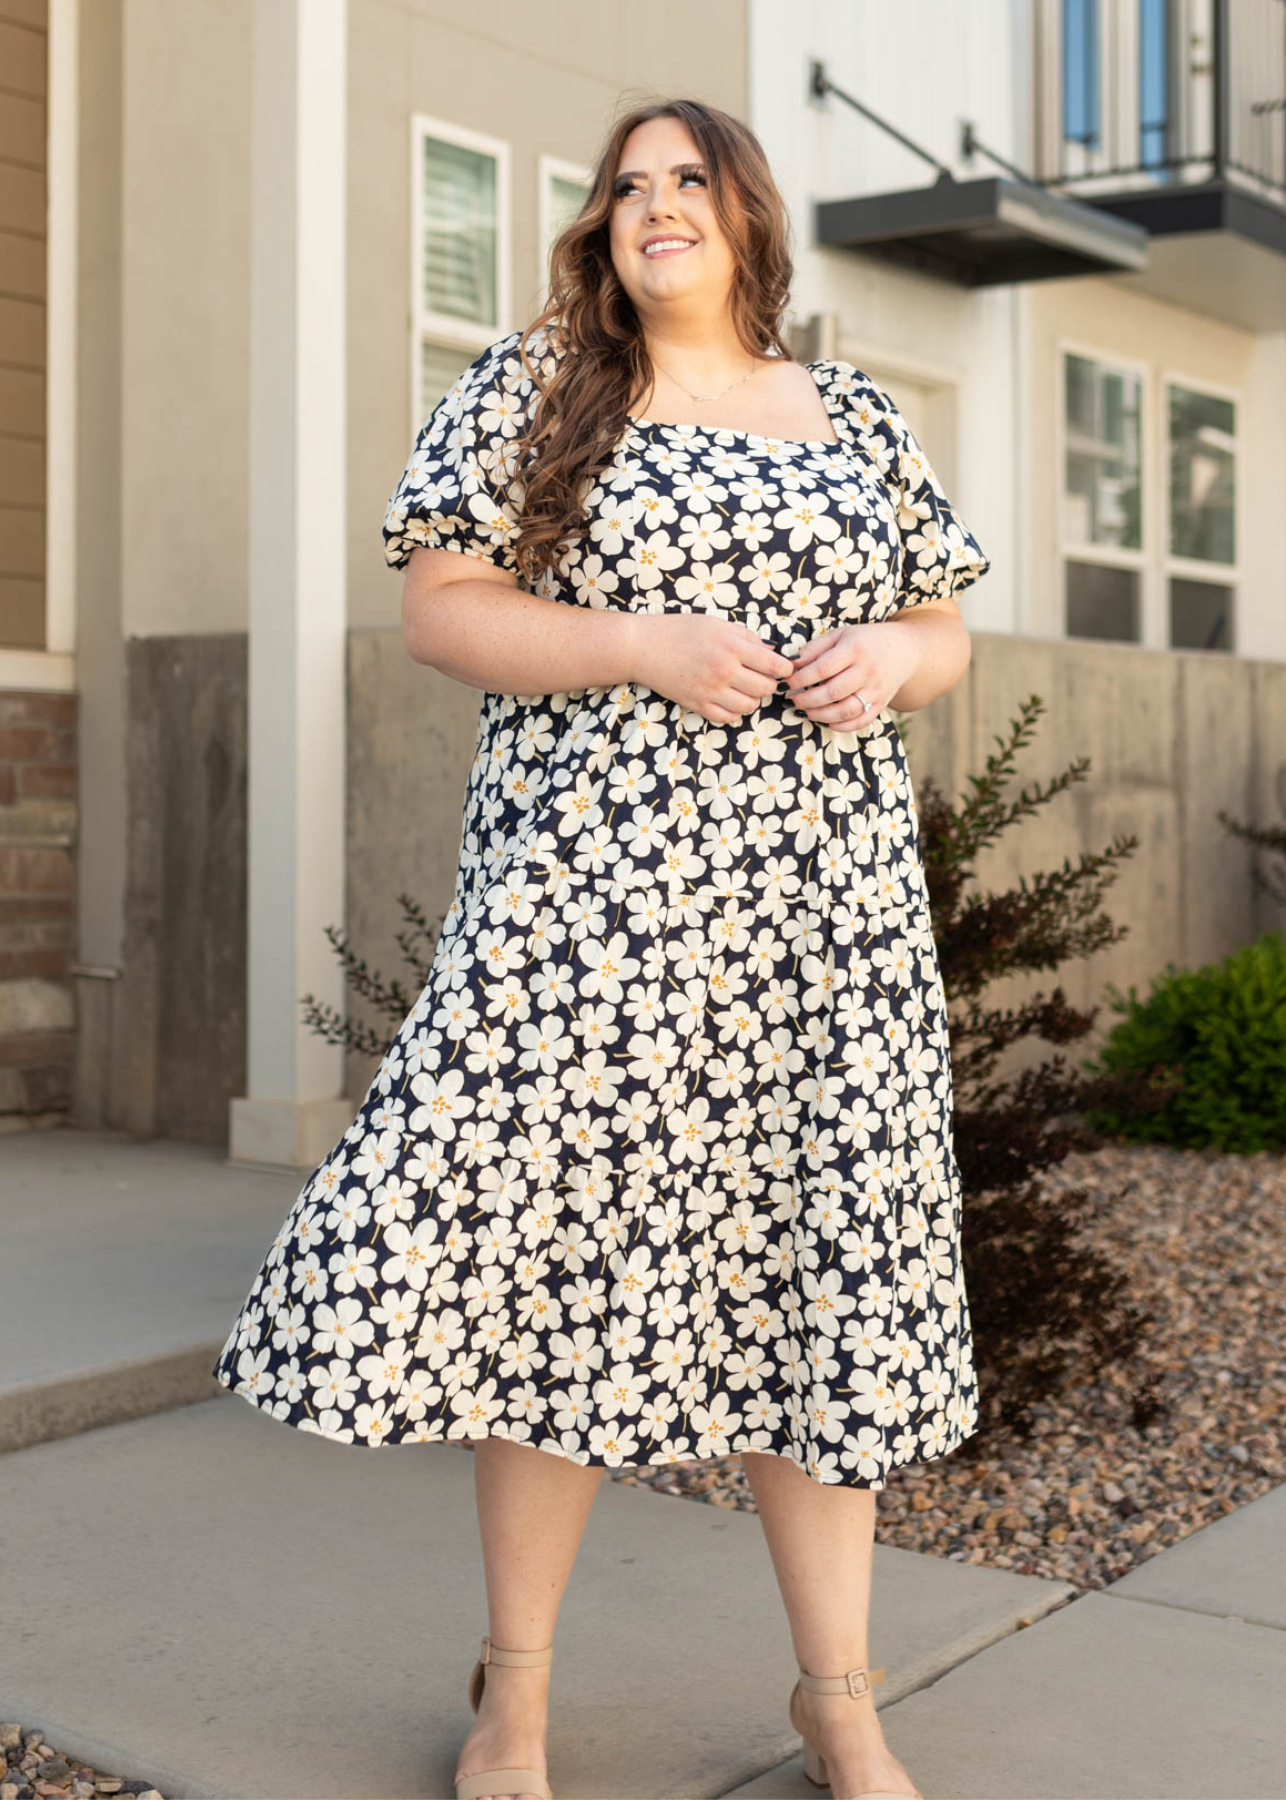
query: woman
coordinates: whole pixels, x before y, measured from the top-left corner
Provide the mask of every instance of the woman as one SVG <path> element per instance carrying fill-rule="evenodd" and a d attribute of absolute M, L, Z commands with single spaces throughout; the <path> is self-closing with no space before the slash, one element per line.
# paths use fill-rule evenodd
<path fill-rule="evenodd" d="M 779 335 L 791 277 L 786 214 L 755 137 L 728 114 L 687 100 L 637 109 L 612 131 L 583 211 L 554 247 L 549 309 L 478 355 L 424 425 L 383 522 L 387 562 L 405 569 L 403 632 L 412 657 L 484 690 L 455 891 L 426 985 L 345 1136 L 305 1184 L 230 1334 L 215 1375 L 273 1417 L 346 1443 L 472 1442 L 491 1628 L 468 1689 L 478 1717 L 458 1757 L 458 1795 L 546 1799 L 546 1705 L 554 1621 L 603 1469 L 741 1453 L 779 1580 L 802 1677 L 789 1699 L 810 1776 L 838 1799 L 917 1790 L 884 1742 L 865 1665 L 875 1496 L 893 1469 L 946 1454 L 977 1428 L 943 995 L 929 921 L 913 792 L 889 710 L 921 708 L 962 677 L 970 643 L 953 597 L 989 568 L 890 399 L 845 361 L 794 362 Z"/>

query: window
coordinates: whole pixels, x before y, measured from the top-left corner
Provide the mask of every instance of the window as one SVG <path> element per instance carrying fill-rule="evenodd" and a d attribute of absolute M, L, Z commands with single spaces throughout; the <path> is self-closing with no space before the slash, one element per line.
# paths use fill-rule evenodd
<path fill-rule="evenodd" d="M 1171 140 L 1169 15 L 1171 10 L 1169 0 L 1139 0 L 1139 162 L 1141 168 L 1163 170 L 1169 165 Z"/>
<path fill-rule="evenodd" d="M 1066 636 L 1180 649 L 1233 651 L 1237 579 L 1237 507 L 1236 398 L 1170 371 L 1159 372 L 1064 345 L 1061 364 L 1062 418 L 1060 553 L 1063 587 L 1063 623 Z"/>
<path fill-rule="evenodd" d="M 539 162 L 541 281 L 543 294 L 540 311 L 547 302 L 550 251 L 555 240 L 580 213 L 589 195 L 592 173 L 589 169 L 543 154 Z"/>
<path fill-rule="evenodd" d="M 510 302 L 510 150 L 505 142 L 418 114 L 412 118 L 413 196 L 412 259 L 412 435 L 469 361 L 506 331 Z"/>
<path fill-rule="evenodd" d="M 1098 0 L 1063 0 L 1063 136 L 1066 141 L 1078 143 L 1088 149 L 1097 148 L 1100 141 L 1099 76 L 1100 64 Z"/>
<path fill-rule="evenodd" d="M 1232 616 L 1236 562 L 1236 412 L 1234 400 L 1172 380 L 1167 382 L 1168 518 L 1166 573 L 1169 611 L 1169 641 L 1174 647 L 1231 650 Z"/>
<path fill-rule="evenodd" d="M 1065 629 L 1068 636 L 1141 642 L 1142 516 L 1142 382 L 1139 374 L 1076 354 L 1065 353 L 1063 406 L 1065 433 L 1063 531 L 1065 582 Z"/>

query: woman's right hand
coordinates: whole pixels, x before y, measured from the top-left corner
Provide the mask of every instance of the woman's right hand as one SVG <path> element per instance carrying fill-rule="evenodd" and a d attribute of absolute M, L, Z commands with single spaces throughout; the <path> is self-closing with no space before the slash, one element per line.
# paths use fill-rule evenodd
<path fill-rule="evenodd" d="M 717 724 L 734 723 L 756 708 L 794 668 L 791 660 L 772 649 L 749 626 L 704 613 L 637 614 L 636 650 L 631 678 Z"/>

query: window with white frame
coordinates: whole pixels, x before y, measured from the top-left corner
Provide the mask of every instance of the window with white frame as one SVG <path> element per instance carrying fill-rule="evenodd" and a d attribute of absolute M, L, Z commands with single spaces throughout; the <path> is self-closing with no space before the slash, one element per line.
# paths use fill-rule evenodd
<path fill-rule="evenodd" d="M 555 240 L 580 213 L 588 197 L 592 179 L 591 170 L 543 153 L 539 160 L 539 205 L 542 282 L 547 285 L 549 272 L 549 255 Z"/>
<path fill-rule="evenodd" d="M 1148 368 L 1065 348 L 1062 357 L 1062 496 L 1060 542 L 1063 585 L 1063 625 L 1067 636 L 1182 649 L 1232 651 L 1237 573 L 1236 526 L 1236 398 L 1169 372 L 1156 379 Z M 1161 413 L 1147 428 L 1152 395 Z"/>
<path fill-rule="evenodd" d="M 507 330 L 510 301 L 511 154 L 505 141 L 417 114 L 412 118 L 412 390 L 411 394 L 412 434 L 451 386 L 464 367 Z"/>
<path fill-rule="evenodd" d="M 1064 462 L 1063 524 L 1065 629 L 1068 636 L 1142 641 L 1142 581 L 1144 552 L 1142 506 L 1142 382 L 1138 373 L 1066 351 L 1063 370 Z"/>

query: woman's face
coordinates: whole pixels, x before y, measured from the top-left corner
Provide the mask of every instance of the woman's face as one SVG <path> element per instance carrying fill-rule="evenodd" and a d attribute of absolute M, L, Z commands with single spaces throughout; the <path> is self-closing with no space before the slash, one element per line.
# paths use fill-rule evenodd
<path fill-rule="evenodd" d="M 732 250 L 713 210 L 701 153 L 686 127 L 672 118 L 659 118 L 642 122 L 625 140 L 615 177 L 610 224 L 610 247 L 616 274 L 646 325 L 724 313 L 735 270 Z M 688 247 L 662 250 L 649 256 L 643 246 L 653 239 L 683 239 Z"/>

